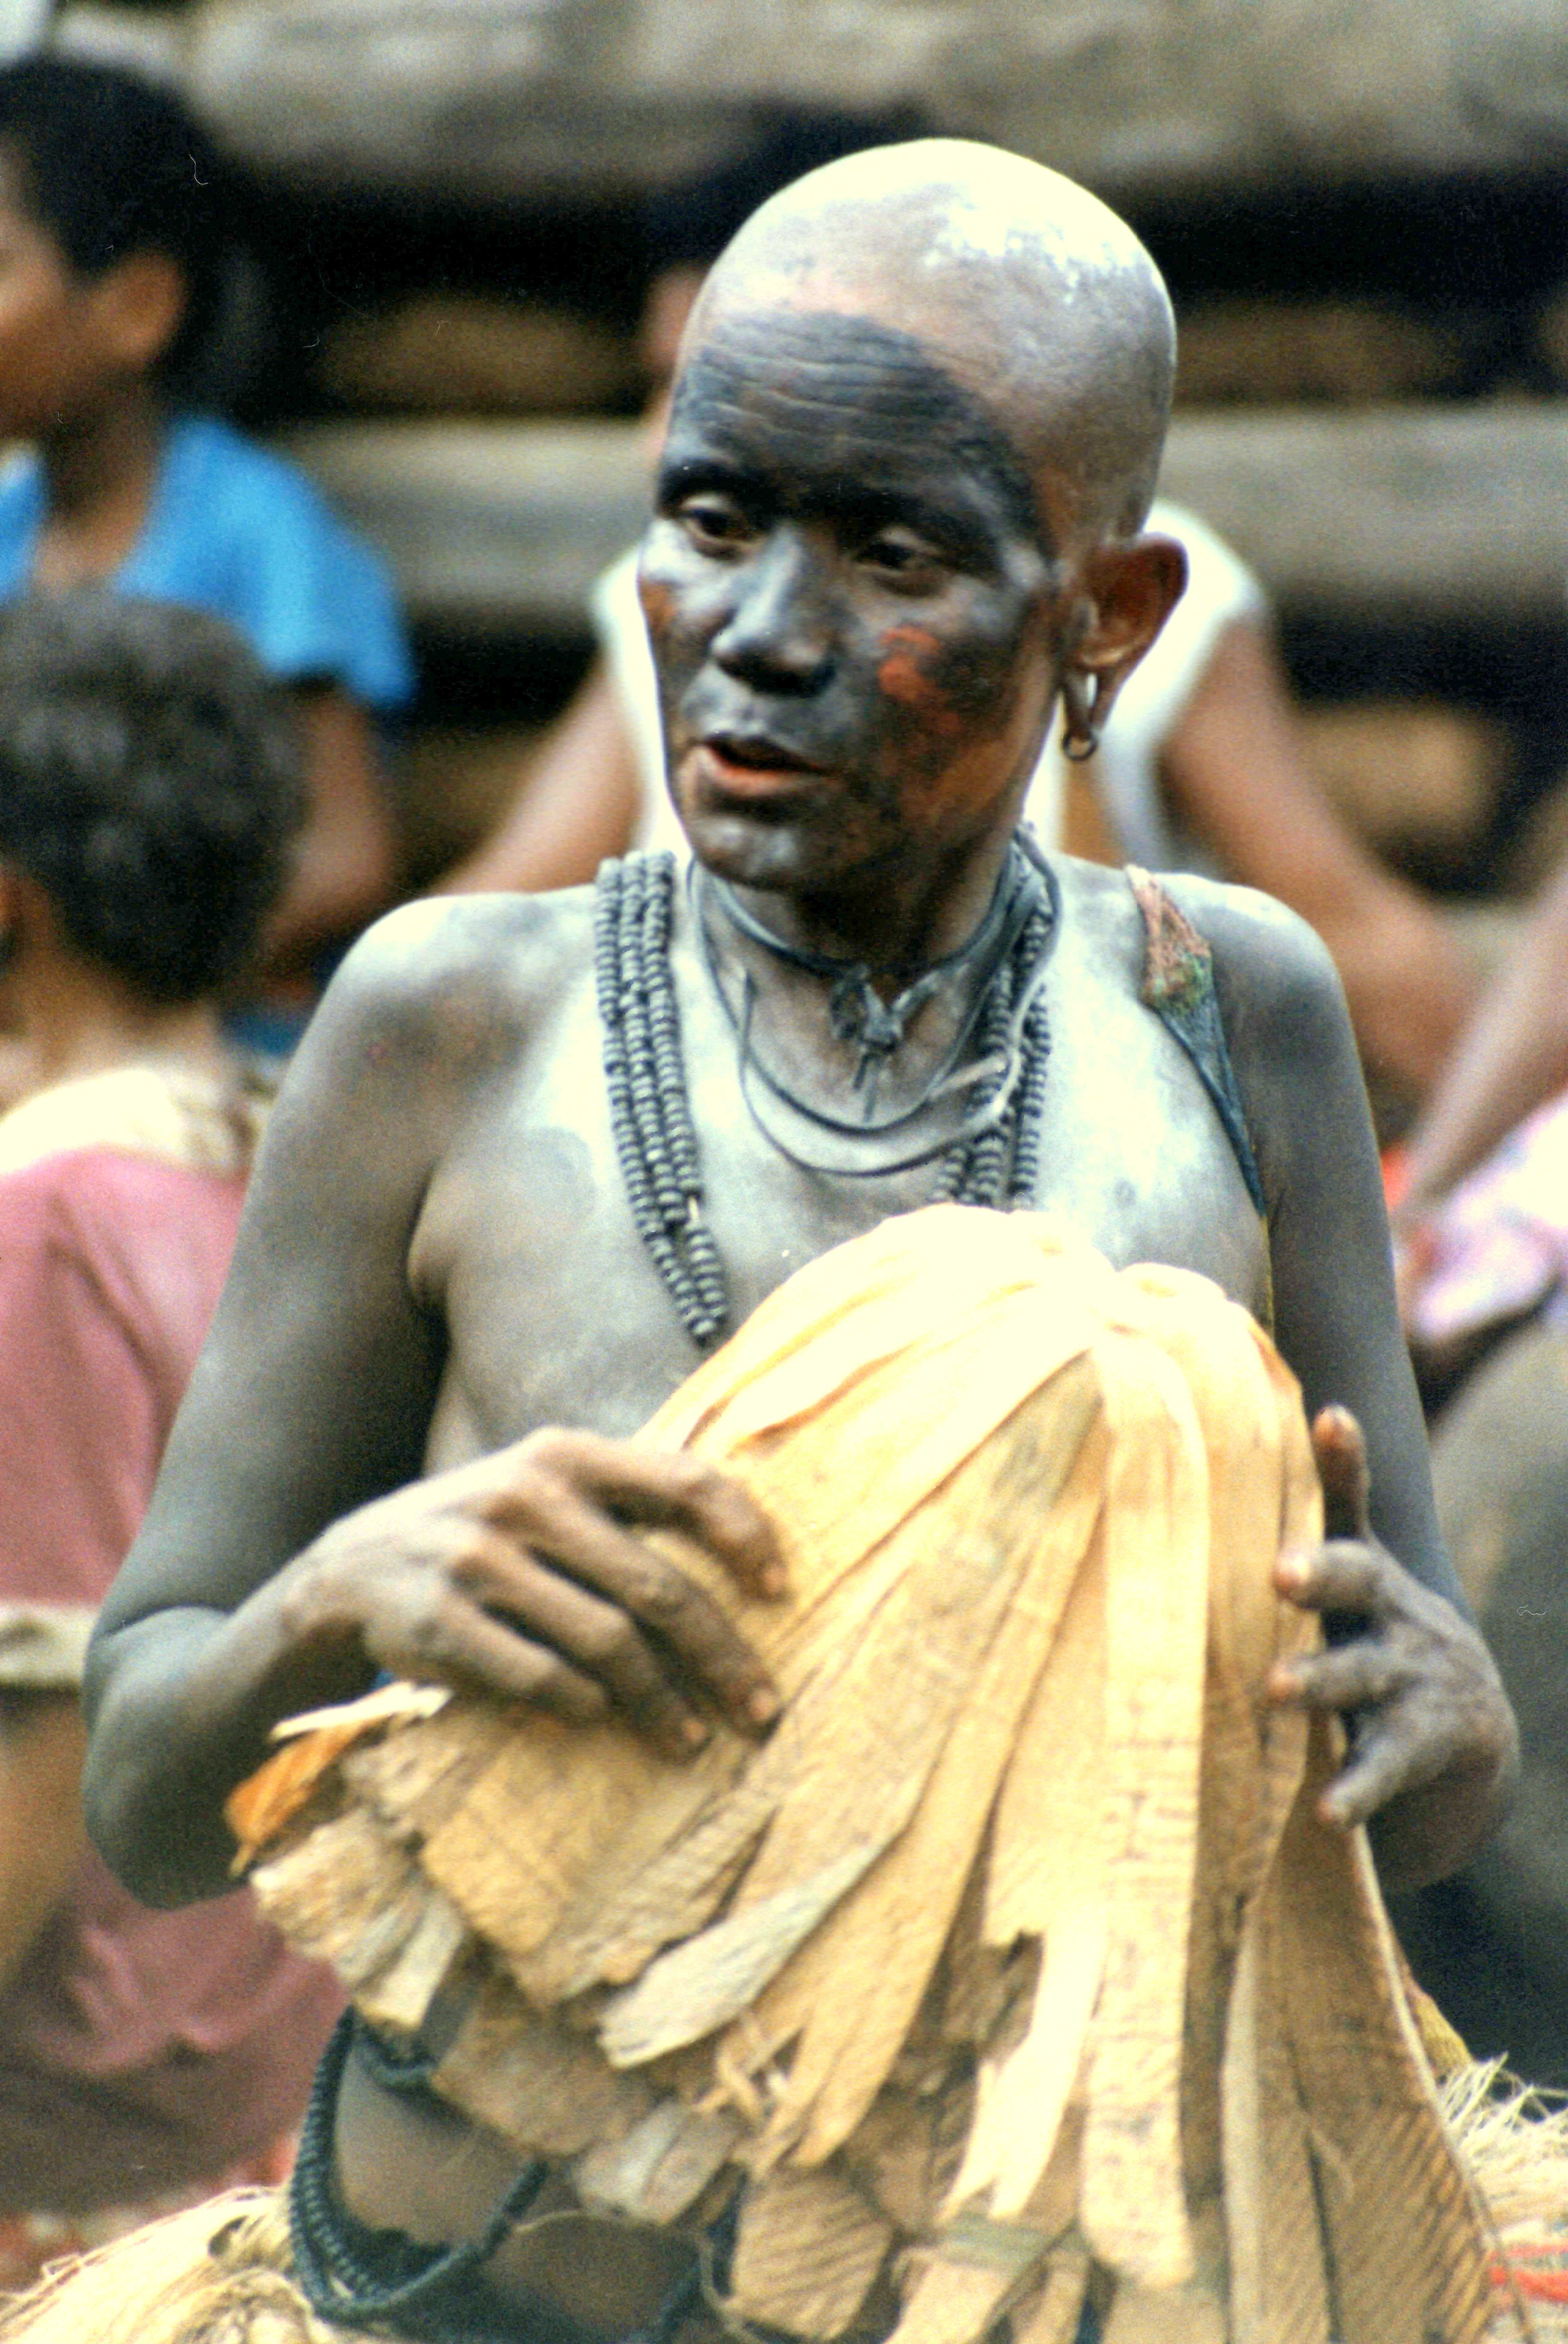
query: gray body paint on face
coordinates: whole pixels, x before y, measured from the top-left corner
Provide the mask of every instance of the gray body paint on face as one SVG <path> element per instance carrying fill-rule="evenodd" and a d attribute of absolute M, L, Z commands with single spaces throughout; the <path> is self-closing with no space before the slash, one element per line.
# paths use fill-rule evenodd
<path fill-rule="evenodd" d="M 996 420 L 914 338 L 871 319 L 788 309 L 726 318 L 687 362 L 660 471 L 657 516 L 643 544 L 642 586 L 662 681 L 673 791 L 696 851 L 730 877 L 754 884 L 831 885 L 907 863 L 911 851 L 962 852 L 1032 765 L 1052 685 L 1047 607 L 1058 582 L 1029 477 Z"/>
<path fill-rule="evenodd" d="M 869 513 L 881 493 L 909 497 L 912 451 L 941 480 L 944 508 L 970 479 L 993 492 L 1012 528 L 1034 535 L 1040 530 L 1032 484 L 1022 462 L 981 402 L 943 370 L 917 338 L 868 318 L 773 310 L 764 315 L 728 318 L 693 356 L 681 378 L 673 409 L 667 463 L 681 448 L 683 430 L 696 423 L 712 447 L 726 446 L 725 415 L 744 416 L 742 461 L 767 469 L 782 495 L 807 496 L 824 475 L 838 474 L 842 493 L 863 496 Z"/>

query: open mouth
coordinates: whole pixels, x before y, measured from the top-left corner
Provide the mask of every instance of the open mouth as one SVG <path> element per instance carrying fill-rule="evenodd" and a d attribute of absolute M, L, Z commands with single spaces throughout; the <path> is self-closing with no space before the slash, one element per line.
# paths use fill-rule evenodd
<path fill-rule="evenodd" d="M 818 776 L 824 769 L 784 743 L 765 736 L 713 733 L 698 743 L 696 752 L 703 775 L 712 788 L 729 795 L 758 796 L 799 787 L 802 782 Z"/>

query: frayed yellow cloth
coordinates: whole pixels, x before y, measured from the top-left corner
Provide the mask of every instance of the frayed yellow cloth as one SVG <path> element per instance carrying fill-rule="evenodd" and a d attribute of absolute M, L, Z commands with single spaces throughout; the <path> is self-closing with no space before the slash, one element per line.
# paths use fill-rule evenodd
<path fill-rule="evenodd" d="M 1120 1272 L 1039 1217 L 943 1207 L 893 1221 L 800 1272 L 673 1396 L 645 1437 L 688 1447 L 745 1480 L 781 1530 L 793 1591 L 780 1605 L 743 1600 L 705 1558 L 671 1543 L 752 1639 L 786 1697 L 783 1718 L 761 1750 L 722 1730 L 692 1765 L 666 1764 L 617 1723 L 587 1732 L 419 1689 L 375 1696 L 290 1743 L 230 1806 L 262 1902 L 301 1950 L 333 1958 L 366 2016 L 395 2034 L 440 2018 L 439 2090 L 511 2143 L 560 2159 L 585 2206 L 641 2220 L 703 2220 L 744 2176 L 730 2311 L 814 2339 L 841 2335 L 890 2289 L 896 2344 L 975 2344 L 1005 2314 L 1021 2344 L 1067 2344 L 1091 2289 L 1110 2344 L 1479 2344 L 1490 2314 L 1485 2223 L 1442 2121 L 1363 1841 L 1320 1826 L 1314 1803 L 1335 1763 L 1328 1732 L 1263 1701 L 1268 1670 L 1316 1632 L 1272 1588 L 1276 1557 L 1321 1534 L 1317 1478 L 1296 1386 L 1255 1324 L 1207 1280 L 1160 1268 Z"/>
<path fill-rule="evenodd" d="M 169 2218 L 55 2272 L 23 2301 L 0 2309 L 0 2344 L 384 2344 L 384 2340 L 317 2319 L 292 2280 L 286 2191 L 241 2190 Z M 1563 2344 L 1568 2338 L 1568 2290 L 1547 2285 L 1543 2274 L 1568 2271 L 1568 2109 L 1510 2081 L 1497 2062 L 1468 2062 L 1447 2072 L 1442 2086 L 1442 2114 L 1499 2230 L 1492 2273 L 1494 2315 L 1487 2338 L 1512 2340 L 1522 2334 L 1512 2288 L 1520 2289 L 1535 2344 Z M 1079 2303 L 1087 2269 L 1068 2268 L 1057 2299 Z M 1157 2344 L 1181 2335 L 1178 2327 L 1154 2330 Z M 1034 2334 L 1052 2332 L 1037 2319 Z"/>

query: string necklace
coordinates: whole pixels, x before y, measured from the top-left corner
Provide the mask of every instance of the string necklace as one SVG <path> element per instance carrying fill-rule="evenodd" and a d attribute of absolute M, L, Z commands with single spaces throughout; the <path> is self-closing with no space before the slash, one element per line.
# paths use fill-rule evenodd
<path fill-rule="evenodd" d="M 859 1123 L 840 1117 L 795 1094 L 755 1053 L 752 1031 L 758 990 L 749 971 L 744 976 L 739 1014 L 729 997 L 700 900 L 693 906 L 697 931 L 714 989 L 736 1035 L 739 1086 L 751 1118 L 773 1147 L 801 1169 L 822 1175 L 866 1179 L 903 1172 L 964 1149 L 1002 1121 L 1021 1073 L 1024 1030 L 1044 978 L 1055 926 L 1055 881 L 1042 859 L 1014 844 L 986 916 L 966 942 L 916 978 L 888 1005 L 875 993 L 866 964 L 838 962 L 785 943 L 747 915 L 733 922 L 781 960 L 833 979 L 839 999 L 834 1031 L 862 1045 L 857 1081 L 865 1100 Z M 875 1084 L 863 1078 L 902 1041 L 905 1022 L 944 980 L 972 962 L 978 972 L 968 1011 L 937 1071 L 909 1106 L 874 1124 Z M 814 1129 L 854 1151 L 811 1157 L 791 1145 L 759 1110 L 752 1075 L 764 1090 Z M 964 1094 L 970 1102 L 956 1124 L 923 1141 L 904 1137 L 942 1102 Z M 716 883 L 713 895 L 731 919 L 744 908 Z M 895 1145 L 866 1155 L 865 1141 L 892 1137 Z"/>
<path fill-rule="evenodd" d="M 964 946 L 913 980 L 891 1005 L 880 1003 L 864 965 L 825 962 L 813 972 L 847 980 L 838 1015 L 857 1020 L 841 1037 L 859 1043 L 865 1066 L 868 1033 L 883 1033 L 865 1008 L 862 985 L 887 1017 L 906 1019 L 956 964 L 995 955 L 972 1010 L 936 1077 L 913 1108 L 875 1124 L 845 1122 L 798 1100 L 759 1068 L 764 1082 L 817 1127 L 848 1139 L 903 1132 L 939 1097 L 974 1094 L 956 1130 L 867 1167 L 814 1165 L 790 1149 L 758 1116 L 749 1086 L 751 988 L 738 1021 L 714 970 L 711 938 L 698 912 L 697 925 L 720 997 L 737 1032 L 742 1096 L 772 1145 L 804 1169 L 874 1177 L 942 1158 L 935 1198 L 994 1208 L 1028 1203 L 1036 1187 L 1049 1040 L 1043 983 L 1057 922 L 1055 878 L 1033 841 L 1020 835 L 985 921 Z M 700 1156 L 691 1114 L 670 953 L 676 868 L 672 854 L 653 853 L 605 861 L 596 883 L 594 934 L 596 989 L 613 1142 L 633 1222 L 694 1345 L 708 1350 L 730 1329 L 727 1281 L 705 1213 Z M 818 960 L 762 930 L 759 941 L 808 968 Z M 874 1064 L 888 1056 L 896 1040 L 868 1045 Z"/>
<path fill-rule="evenodd" d="M 812 1120 L 844 1133 L 889 1128 L 913 1119 L 943 1088 L 940 1079 L 905 1115 L 874 1126 L 876 1094 L 881 1068 L 903 1043 L 909 1021 L 948 979 L 968 966 L 985 967 L 987 975 L 1014 942 L 1030 906 L 1032 873 L 1019 852 L 1012 847 L 986 913 L 972 935 L 951 952 L 926 966 L 885 1004 L 874 979 L 898 974 L 859 960 L 836 959 L 781 938 L 756 918 L 727 883 L 715 878 L 694 861 L 690 867 L 692 894 L 711 896 L 732 925 L 781 962 L 825 980 L 830 1027 L 835 1038 L 859 1047 L 854 1086 L 862 1096 L 863 1112 L 859 1127 L 805 1106 L 758 1066 L 758 1072 L 770 1089 Z M 978 1011 L 983 983 L 942 1075 L 946 1077 L 960 1061 Z M 700 902 L 694 907 L 711 975 L 728 1008 Z M 748 999 L 755 991 L 748 972 L 745 981 Z"/>

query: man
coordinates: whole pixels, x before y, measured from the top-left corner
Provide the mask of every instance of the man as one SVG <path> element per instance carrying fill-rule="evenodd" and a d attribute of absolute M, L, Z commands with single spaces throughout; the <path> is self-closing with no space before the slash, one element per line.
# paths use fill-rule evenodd
<path fill-rule="evenodd" d="M 1273 1323 L 1312 1409 L 1343 1401 L 1361 1420 L 1371 1477 L 1368 1527 L 1357 1436 L 1331 1417 L 1319 1443 L 1340 1539 L 1281 1571 L 1287 1592 L 1331 1616 L 1336 1648 L 1279 1679 L 1276 1694 L 1353 1717 L 1352 1760 L 1328 1796 L 1340 1823 L 1372 1817 L 1390 1877 L 1420 1877 L 1454 1863 L 1492 1822 L 1512 1760 L 1512 1722 L 1483 1646 L 1452 1605 L 1391 1290 L 1377 1166 L 1341 1002 L 1322 951 L 1290 915 L 1221 887 L 1182 882 L 1180 906 L 1115 873 L 1060 861 L 1045 875 L 1011 840 L 1028 773 L 1058 697 L 1076 743 L 1087 740 L 1181 589 L 1179 551 L 1139 531 L 1158 463 L 1174 354 L 1168 302 L 1143 248 L 1102 206 L 1047 171 L 982 147 L 934 141 L 836 163 L 763 207 L 713 271 L 690 330 L 642 568 L 676 803 L 699 863 L 689 899 L 642 865 L 588 895 L 417 905 L 378 928 L 337 980 L 276 1112 L 228 1291 L 147 1525 L 98 1633 L 89 1798 L 99 1842 L 141 1894 L 174 1900 L 216 1888 L 232 1854 L 218 1807 L 282 1715 L 363 1690 L 379 1667 L 494 1692 L 589 1720 L 612 1703 L 673 1755 L 703 1743 L 709 1709 L 764 1733 L 776 1695 L 718 1611 L 636 1540 L 638 1522 L 679 1522 L 755 1591 L 777 1587 L 772 1536 L 742 1492 L 628 1440 L 712 1337 L 827 1247 L 938 1192 L 999 1204 L 1020 1186 L 1120 1261 L 1151 1258 L 1204 1271 Z M 514 2231 L 491 2220 L 516 2177 L 501 2147 L 352 2055 L 336 2089 L 330 2198 L 398 2279 L 376 2317 L 415 2334 L 416 2246 L 481 2243 L 491 2329 L 611 2332 L 651 2320 L 685 2250 L 660 2233 L 602 2227 L 572 2210 Z"/>

